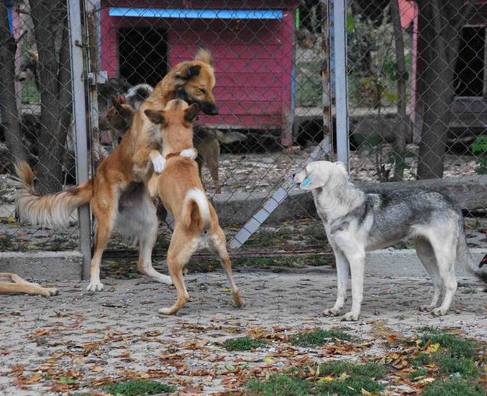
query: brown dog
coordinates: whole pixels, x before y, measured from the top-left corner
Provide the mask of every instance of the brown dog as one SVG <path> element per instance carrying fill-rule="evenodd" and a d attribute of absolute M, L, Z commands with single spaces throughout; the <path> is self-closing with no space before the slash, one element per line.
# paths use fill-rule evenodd
<path fill-rule="evenodd" d="M 0 294 L 20 294 L 41 295 L 47 297 L 52 296 L 58 294 L 57 289 L 53 288 L 47 288 L 43 287 L 36 283 L 32 283 L 25 280 L 19 276 L 15 274 L 11 273 L 0 273 Z"/>
<path fill-rule="evenodd" d="M 121 142 L 106 159 L 101 162 L 94 178 L 72 189 L 53 194 L 42 196 L 35 192 L 33 172 L 25 161 L 17 166 L 17 172 L 24 185 L 17 199 L 18 212 L 21 218 L 35 224 L 55 226 L 67 224 L 71 213 L 82 205 L 90 203 L 92 211 L 96 218 L 96 232 L 94 253 L 91 264 L 89 290 L 98 291 L 103 289 L 99 274 L 102 255 L 115 226 L 126 236 L 139 241 L 139 271 L 160 282 L 171 284 L 170 278 L 158 272 L 152 267 L 151 254 L 157 235 L 158 224 L 155 207 L 147 191 L 146 182 L 152 173 L 151 169 L 147 167 L 147 157 L 155 148 L 151 145 L 154 138 L 153 133 L 160 133 L 143 113 L 146 108 L 163 108 L 169 100 L 182 95 L 192 103 L 196 103 L 208 114 L 218 114 L 212 93 L 215 83 L 215 78 L 210 56 L 207 51 L 199 51 L 193 61 L 182 62 L 172 68 L 135 115 L 130 129 L 122 138 Z"/>
<path fill-rule="evenodd" d="M 242 299 L 233 278 L 231 260 L 227 251 L 225 236 L 219 224 L 217 215 L 215 210 L 206 197 L 198 172 L 198 167 L 195 161 L 180 155 L 181 152 L 193 149 L 193 134 L 192 123 L 196 115 L 195 104 L 190 106 L 182 100 L 171 100 L 163 111 L 145 110 L 147 117 L 160 128 L 163 142 L 163 155 L 166 159 L 165 167 L 160 176 L 153 175 L 150 184 L 150 190 L 155 180 L 158 194 L 166 209 L 173 215 L 175 222 L 174 230 L 167 255 L 168 268 L 173 282 L 177 290 L 177 299 L 174 305 L 158 310 L 163 314 L 174 314 L 185 304 L 189 296 L 185 286 L 183 275 L 183 269 L 195 251 L 200 248 L 207 247 L 218 255 L 227 275 L 233 294 L 233 300 L 237 306 L 242 306 Z"/>
<path fill-rule="evenodd" d="M 204 126 L 198 125 L 194 127 L 194 146 L 198 153 L 197 161 L 199 170 L 200 178 L 202 178 L 202 168 L 204 164 L 209 169 L 216 194 L 221 192 L 221 187 L 219 181 L 219 169 L 220 143 L 229 144 L 247 139 L 244 134 L 237 132 L 228 132 L 224 133 L 218 130 L 213 130 Z M 103 126 L 111 131 L 112 141 L 118 142 L 118 140 L 128 129 L 132 123 L 133 115 L 138 108 L 125 104 L 121 97 L 112 98 L 113 105 L 107 112 L 103 119 Z M 146 93 L 149 87 L 145 84 L 140 90 L 144 88 Z"/>

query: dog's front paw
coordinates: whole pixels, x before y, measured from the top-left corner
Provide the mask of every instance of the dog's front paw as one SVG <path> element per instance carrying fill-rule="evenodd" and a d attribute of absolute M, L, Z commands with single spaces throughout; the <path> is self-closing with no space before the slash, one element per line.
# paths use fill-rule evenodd
<path fill-rule="evenodd" d="M 340 309 L 333 307 L 334 308 L 326 309 L 321 313 L 325 316 L 338 316 L 340 313 Z"/>
<path fill-rule="evenodd" d="M 432 310 L 432 314 L 435 316 L 442 316 L 446 314 L 447 313 L 447 309 L 444 309 L 440 307 Z"/>
<path fill-rule="evenodd" d="M 55 288 L 43 288 L 42 292 L 42 296 L 47 297 L 53 296 L 58 294 L 58 290 Z"/>
<path fill-rule="evenodd" d="M 192 148 L 190 149 L 185 149 L 180 152 L 180 156 L 188 158 L 194 160 L 196 159 L 198 154 L 196 150 L 197 149 Z"/>
<path fill-rule="evenodd" d="M 152 158 L 152 162 L 154 170 L 156 173 L 160 173 L 164 170 L 166 161 L 164 157 L 160 154 Z"/>
<path fill-rule="evenodd" d="M 47 288 L 47 290 L 49 294 L 49 296 L 54 296 L 59 294 L 59 292 L 57 288 Z"/>
<path fill-rule="evenodd" d="M 347 313 L 341 317 L 341 320 L 344 321 L 356 321 L 359 319 L 360 313 L 350 312 Z"/>
<path fill-rule="evenodd" d="M 87 288 L 88 291 L 96 292 L 97 291 L 102 291 L 104 287 L 104 286 L 101 282 L 97 281 L 98 282 L 92 281 L 91 281 Z"/>

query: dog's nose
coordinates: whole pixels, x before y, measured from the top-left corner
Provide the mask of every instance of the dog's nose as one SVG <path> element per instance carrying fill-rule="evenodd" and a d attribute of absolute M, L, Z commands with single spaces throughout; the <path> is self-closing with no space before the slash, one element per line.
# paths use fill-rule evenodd
<path fill-rule="evenodd" d="M 219 111 L 217 107 L 215 106 L 214 106 L 211 108 L 210 109 L 208 113 L 210 115 L 218 115 L 219 113 Z"/>

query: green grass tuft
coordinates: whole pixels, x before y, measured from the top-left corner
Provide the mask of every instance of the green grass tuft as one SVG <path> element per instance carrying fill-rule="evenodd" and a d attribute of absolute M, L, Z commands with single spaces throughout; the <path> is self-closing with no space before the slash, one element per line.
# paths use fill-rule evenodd
<path fill-rule="evenodd" d="M 425 368 L 419 368 L 409 374 L 409 377 L 413 379 L 415 379 L 419 377 L 423 377 L 427 375 L 428 375 L 428 370 Z"/>
<path fill-rule="evenodd" d="M 483 396 L 487 393 L 478 385 L 474 384 L 464 380 L 454 379 L 450 379 L 445 381 L 436 381 L 426 386 L 423 391 L 422 396 Z"/>
<path fill-rule="evenodd" d="M 272 375 L 266 380 L 262 382 L 255 379 L 249 381 L 246 387 L 246 394 L 250 396 L 306 396 L 310 394 L 311 383 L 305 380 L 298 378 L 290 377 L 286 375 L 278 374 Z"/>
<path fill-rule="evenodd" d="M 316 330 L 300 333 L 295 335 L 290 338 L 291 345 L 306 347 L 320 346 L 325 344 L 331 341 L 336 339 L 343 340 L 351 340 L 352 338 L 350 335 L 344 332 L 336 330 L 330 330 L 314 329 Z"/>
<path fill-rule="evenodd" d="M 267 346 L 266 341 L 253 339 L 249 337 L 238 337 L 240 338 L 227 339 L 223 344 L 224 348 L 228 351 L 248 351 Z"/>
<path fill-rule="evenodd" d="M 114 395 L 121 396 L 128 396 L 151 395 L 163 393 L 172 393 L 176 391 L 175 387 L 154 381 L 142 380 L 130 380 L 130 381 L 119 383 L 107 385 L 102 388 L 107 393 Z"/>
<path fill-rule="evenodd" d="M 456 335 L 442 332 L 438 330 L 433 330 L 423 335 L 421 341 L 423 346 L 428 342 L 432 344 L 438 343 L 442 349 L 447 349 L 451 357 L 456 358 L 474 358 L 476 355 L 476 343 L 470 340 L 464 339 Z"/>
<path fill-rule="evenodd" d="M 321 376 L 329 376 L 327 375 L 339 376 L 345 373 L 350 376 L 362 376 L 372 378 L 379 378 L 384 376 L 387 372 L 384 366 L 377 363 L 355 364 L 347 362 L 339 361 L 334 361 L 336 362 L 331 362 L 321 365 L 319 371 Z"/>

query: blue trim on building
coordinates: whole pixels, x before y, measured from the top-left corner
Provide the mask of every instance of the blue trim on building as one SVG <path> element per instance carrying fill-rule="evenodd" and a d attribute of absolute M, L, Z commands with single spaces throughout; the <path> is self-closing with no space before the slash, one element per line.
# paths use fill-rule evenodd
<path fill-rule="evenodd" d="M 9 7 L 7 10 L 8 14 L 9 24 L 9 29 L 12 34 L 13 32 L 13 7 Z"/>
<path fill-rule="evenodd" d="M 137 17 L 160 18 L 193 19 L 267 19 L 274 20 L 282 19 L 284 15 L 283 10 L 259 10 L 255 9 L 251 10 L 229 9 L 169 9 L 147 8 L 109 7 L 109 16 L 116 17 Z"/>

